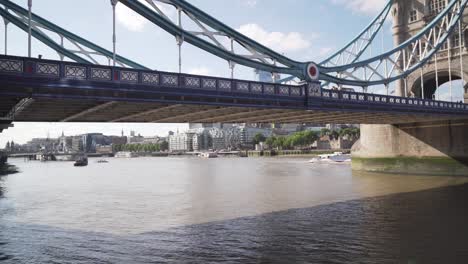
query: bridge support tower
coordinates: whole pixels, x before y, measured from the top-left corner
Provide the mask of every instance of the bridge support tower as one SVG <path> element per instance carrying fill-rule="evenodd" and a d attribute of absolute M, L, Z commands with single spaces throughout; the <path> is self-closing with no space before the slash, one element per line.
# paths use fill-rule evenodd
<path fill-rule="evenodd" d="M 361 139 L 355 145 L 352 152 L 353 156 L 352 166 L 354 170 L 388 173 L 457 176 L 468 176 L 468 124 L 468 120 L 432 123 L 419 123 L 399 125 L 361 125 Z M 468 20 L 468 13 L 466 13 L 461 27 L 462 37 L 462 49 L 459 45 L 459 31 L 452 33 L 451 42 L 446 48 L 437 54 L 437 63 L 435 58 L 420 71 L 417 71 L 396 83 L 395 94 L 399 96 L 433 98 L 438 87 L 452 80 L 461 80 L 468 81 L 468 35 L 466 27 Z M 394 42 L 396 46 L 402 43 L 418 32 L 433 19 L 440 9 L 444 9 L 445 0 L 396 0 L 392 9 Z M 464 101 L 468 104 L 468 86 L 464 85 Z"/>

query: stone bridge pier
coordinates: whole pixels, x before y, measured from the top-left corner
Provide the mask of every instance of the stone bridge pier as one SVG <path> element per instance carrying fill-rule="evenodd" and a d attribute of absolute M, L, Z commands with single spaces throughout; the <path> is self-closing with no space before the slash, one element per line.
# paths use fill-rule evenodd
<path fill-rule="evenodd" d="M 429 123 L 418 123 L 398 125 L 361 125 L 361 139 L 354 145 L 352 153 L 353 157 L 352 165 L 354 170 L 404 174 L 444 175 L 455 176 L 468 176 L 468 116 L 466 120 L 457 120 Z M 460 61 L 459 30 L 455 31 L 444 49 L 437 53 L 437 65 L 434 59 L 427 64 L 422 70 L 423 79 L 419 70 L 410 75 L 405 79 L 397 83 L 396 94 L 400 96 L 433 98 L 437 88 L 451 80 L 463 79 L 468 82 L 468 54 L 467 50 L 468 36 L 467 29 L 468 15 L 466 10 L 462 25 L 462 39 L 463 73 Z M 417 33 L 433 19 L 438 12 L 434 8 L 439 8 L 434 2 L 442 3 L 447 1 L 409 0 L 396 0 L 392 9 L 393 21 L 394 45 L 398 45 Z M 464 102 L 468 104 L 468 86 L 464 85 Z M 452 47 L 449 52 L 448 47 Z"/>
<path fill-rule="evenodd" d="M 468 176 L 468 119 L 466 120 L 437 122 L 427 123 L 418 123 L 399 125 L 365 125 L 361 127 L 361 139 L 354 145 L 352 153 L 353 157 L 352 166 L 354 170 L 389 173 L 408 174 L 436 175 L 457 176 Z"/>

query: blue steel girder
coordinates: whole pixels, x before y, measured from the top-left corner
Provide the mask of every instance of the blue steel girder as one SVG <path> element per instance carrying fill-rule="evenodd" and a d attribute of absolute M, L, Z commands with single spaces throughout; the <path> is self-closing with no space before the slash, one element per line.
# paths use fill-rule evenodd
<path fill-rule="evenodd" d="M 366 87 L 376 85 L 388 84 L 406 76 L 423 66 L 442 46 L 456 26 L 464 10 L 468 0 L 452 0 L 443 11 L 428 25 L 420 32 L 400 46 L 369 59 L 362 60 L 362 56 L 375 39 L 391 9 L 394 1 L 390 0 L 382 11 L 363 32 L 356 37 L 353 41 L 340 50 L 318 67 L 320 74 L 318 79 L 324 82 L 330 82 L 339 84 Z M 195 46 L 226 60 L 265 71 L 288 74 L 303 80 L 311 80 L 307 70 L 310 63 L 294 61 L 267 48 L 232 29 L 184 0 L 143 0 L 139 1 L 119 0 L 119 1 L 182 41 L 186 41 Z M 260 57 L 239 55 L 225 47 L 212 36 L 215 34 L 226 37 L 234 41 Z M 179 13 L 179 23 L 173 22 L 154 2 L 172 5 Z M 184 29 L 180 17 L 182 13 L 198 25 L 202 32 L 195 32 Z M 333 67 L 325 67 L 337 58 L 344 57 L 346 53 L 353 53 L 340 63 L 336 60 Z M 211 42 L 199 36 L 210 38 Z M 279 66 L 275 64 L 280 63 L 284 66 Z"/>
<path fill-rule="evenodd" d="M 381 32 L 383 26 L 389 14 L 393 4 L 395 0 L 389 0 L 385 7 L 369 25 L 359 34 L 352 40 L 341 49 L 336 52 L 320 63 L 319 65 L 325 67 L 330 67 L 335 66 L 346 65 L 358 61 L 365 52 L 371 45 L 378 33 Z"/>
<path fill-rule="evenodd" d="M 110 60 L 113 58 L 113 52 L 99 46 L 81 37 L 66 30 L 43 18 L 33 13 L 31 15 L 32 36 L 54 50 L 61 55 L 77 62 L 83 63 L 98 64 L 97 60 L 92 57 L 97 55 L 104 57 Z M 7 21 L 12 23 L 27 33 L 29 28 L 28 19 L 28 11 L 20 6 L 8 0 L 0 0 L 0 4 L 4 6 L 4 8 L 0 8 L 0 15 Z M 148 68 L 136 62 L 116 54 L 116 63 L 122 66 L 139 69 L 148 69 Z M 79 50 L 71 50 L 64 47 L 63 43 L 58 43 L 52 38 L 45 33 L 44 29 L 57 34 L 62 40 L 65 39 L 72 43 Z"/>
<path fill-rule="evenodd" d="M 406 77 L 413 72 L 424 66 L 440 50 L 451 34 L 459 25 L 460 20 L 466 7 L 468 0 L 452 0 L 440 14 L 420 32 L 397 47 L 389 51 L 369 59 L 355 62 L 350 64 L 333 67 L 320 67 L 321 73 L 320 80 L 338 84 L 366 87 L 376 85 L 385 85 Z"/>
<path fill-rule="evenodd" d="M 181 42 L 186 41 L 197 47 L 209 52 L 232 63 L 237 63 L 253 68 L 271 72 L 288 74 L 303 80 L 310 80 L 309 67 L 312 63 L 295 61 L 275 52 L 220 22 L 184 0 L 118 0 L 120 2 L 176 37 Z M 376 19 L 353 41 L 331 57 L 341 56 L 354 48 L 352 56 L 347 57 L 352 63 L 341 64 L 332 67 L 318 66 L 319 74 L 318 80 L 340 84 L 366 87 L 374 85 L 388 84 L 392 82 L 405 77 L 427 63 L 431 58 L 442 46 L 456 26 L 463 13 L 468 0 L 452 0 L 438 16 L 420 32 L 407 41 L 392 50 L 366 60 L 360 60 L 362 56 L 382 27 L 385 19 L 388 15 L 392 2 L 390 1 Z M 70 40 L 93 50 L 84 54 L 98 53 L 108 58 L 112 58 L 112 53 L 85 40 L 33 14 L 34 25 L 40 25 Z M 0 4 L 6 6 L 0 12 L 8 20 L 26 31 L 28 26 L 24 19 L 28 11 L 7 0 L 0 0 Z M 90 62 L 71 51 L 66 49 L 35 28 L 31 34 L 62 54 L 80 62 Z M 154 2 L 171 5 L 176 9 L 179 15 L 179 23 L 174 23 Z M 201 32 L 187 31 L 182 25 L 180 16 L 184 14 L 197 25 Z M 235 52 L 232 47 L 233 41 L 246 49 L 252 55 L 242 55 Z M 213 36 L 227 37 L 231 42 L 231 49 L 227 48 Z M 119 62 L 138 68 L 144 68 L 143 66 L 118 56 Z M 201 37 L 207 37 L 210 42 Z M 367 34 L 368 38 L 363 39 Z"/>
<path fill-rule="evenodd" d="M 309 63 L 298 62 L 290 59 L 285 56 L 278 53 L 249 38 L 222 23 L 184 0 L 144 0 L 147 4 L 131 0 L 119 0 L 119 2 L 125 5 L 148 20 L 179 39 L 187 42 L 216 56 L 232 62 L 256 69 L 277 73 L 289 74 L 302 79 L 307 79 L 307 67 Z M 200 30 L 200 32 L 195 32 L 184 29 L 181 25 L 171 20 L 154 2 L 159 2 L 173 6 L 178 11 L 186 15 Z M 252 54 L 244 55 L 239 54 L 216 39 L 213 35 L 221 36 L 240 45 Z M 199 36 L 203 35 L 211 40 L 209 41 Z M 283 65 L 278 67 L 277 63 Z"/>

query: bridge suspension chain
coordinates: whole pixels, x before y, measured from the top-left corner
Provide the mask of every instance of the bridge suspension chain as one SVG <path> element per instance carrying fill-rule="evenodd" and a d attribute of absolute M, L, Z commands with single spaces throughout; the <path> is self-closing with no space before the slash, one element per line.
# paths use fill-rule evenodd
<path fill-rule="evenodd" d="M 99 64 L 103 64 L 102 59 L 107 60 L 108 64 L 112 61 L 114 56 L 112 52 L 101 47 L 62 28 L 31 12 L 31 17 L 29 18 L 30 11 L 8 0 L 0 0 L 0 13 L 6 23 L 11 23 L 28 33 L 31 29 L 31 36 L 35 38 L 54 50 L 58 53 L 62 60 L 66 57 L 74 61 L 82 63 Z M 138 63 L 118 55 L 114 59 L 119 66 L 140 69 L 149 69 Z M 58 43 L 50 34 L 56 34 L 60 40 Z M 72 48 L 68 48 L 64 42 L 66 39 Z"/>
<path fill-rule="evenodd" d="M 394 2 L 390 0 L 375 19 L 351 42 L 317 66 L 313 72 L 317 73 L 317 78 L 324 83 L 335 83 L 340 86 L 345 85 L 356 86 L 365 88 L 378 85 L 385 85 L 388 94 L 389 84 L 405 78 L 413 72 L 421 68 L 434 57 L 437 62 L 437 53 L 460 22 L 468 0 L 452 0 L 438 16 L 420 32 L 396 48 L 367 59 L 362 59 L 367 51 L 372 55 L 372 45 L 386 20 Z M 310 67 L 313 63 L 295 61 L 270 49 L 232 29 L 184 0 L 112 0 L 114 8 L 118 1 L 176 37 L 179 47 L 179 71 L 181 71 L 181 46 L 185 41 L 228 61 L 232 75 L 236 64 L 270 72 L 287 74 L 307 81 L 311 80 Z M 113 51 L 108 51 L 61 28 L 32 13 L 30 24 L 28 10 L 24 9 L 8 0 L 0 0 L 0 14 L 6 23 L 12 23 L 26 31 L 31 27 L 31 35 L 55 50 L 61 55 L 79 62 L 92 63 L 100 62 L 94 57 L 103 57 L 121 66 L 144 69 L 144 66 L 115 54 L 115 38 Z M 60 44 L 48 35 L 49 31 L 60 36 Z M 65 39 L 75 47 L 75 49 L 66 48 L 63 43 Z M 173 17 L 167 8 L 175 9 L 177 17 Z M 182 20 L 187 21 L 188 25 L 182 25 Z"/>
<path fill-rule="evenodd" d="M 227 61 L 232 69 L 235 64 L 239 64 L 256 69 L 274 73 L 282 73 L 292 75 L 302 79 L 306 78 L 306 71 L 309 63 L 298 62 L 288 58 L 243 35 L 207 14 L 186 1 L 182 0 L 143 0 L 139 1 L 125 0 L 118 1 L 147 19 L 154 24 L 171 34 L 178 39 L 178 43 L 187 42 L 214 55 Z M 182 20 L 186 21 L 188 25 L 183 25 L 179 22 Z M 170 15 L 171 11 L 175 11 L 176 17 Z"/>
<path fill-rule="evenodd" d="M 346 45 L 341 49 L 320 63 L 318 64 L 323 67 L 334 67 L 343 65 L 347 65 L 354 62 L 359 61 L 366 51 L 371 49 L 371 45 L 375 39 L 378 33 L 382 31 L 383 26 L 389 14 L 394 1 L 395 0 L 390 0 L 383 9 L 378 15 L 362 32 Z"/>
<path fill-rule="evenodd" d="M 437 17 L 420 32 L 394 49 L 372 58 L 345 65 L 334 67 L 321 67 L 321 80 L 339 84 L 346 85 L 365 87 L 376 85 L 384 85 L 401 79 L 424 66 L 438 52 L 457 26 L 459 21 L 463 15 L 468 0 L 453 0 L 447 6 Z M 387 73 L 384 68 L 388 69 Z"/>

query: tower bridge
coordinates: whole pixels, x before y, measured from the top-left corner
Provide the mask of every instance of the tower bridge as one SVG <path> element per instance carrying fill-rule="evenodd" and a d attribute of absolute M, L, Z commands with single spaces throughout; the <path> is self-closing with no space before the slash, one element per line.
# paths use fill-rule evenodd
<path fill-rule="evenodd" d="M 356 144 L 353 153 L 353 167 L 359 169 L 391 172 L 428 173 L 434 172 L 433 168 L 425 169 L 428 160 L 443 160 L 447 166 L 439 166 L 439 173 L 462 175 L 468 173 L 468 143 L 464 136 L 468 128 L 468 106 L 462 102 L 440 101 L 433 96 L 438 86 L 456 79 L 466 80 L 466 7 L 468 0 L 390 0 L 369 26 L 341 49 L 320 63 L 295 61 L 245 36 L 184 0 L 112 0 L 111 5 L 114 14 L 112 50 L 101 47 L 35 14 L 32 0 L 28 0 L 28 7 L 24 8 L 8 0 L 0 0 L 0 14 L 5 22 L 5 28 L 12 25 L 28 34 L 28 54 L 23 56 L 8 56 L 8 32 L 5 31 L 5 55 L 0 55 L 0 116 L 2 121 L 0 129 L 7 128 L 11 122 L 100 122 L 209 123 L 213 122 L 298 123 L 363 123 L 361 141 Z M 139 63 L 119 55 L 116 51 L 115 8 L 118 3 L 124 5 L 155 25 L 175 36 L 179 51 L 179 72 L 153 71 Z M 230 78 L 191 75 L 182 73 L 181 47 L 187 43 L 227 61 L 231 71 Z M 236 64 L 289 77 L 275 83 L 266 83 L 235 79 L 234 72 Z M 35 59 L 31 55 L 33 37 L 59 54 L 60 60 Z M 385 35 L 383 25 L 389 16 L 393 16 L 394 30 L 394 48 L 375 54 L 385 45 L 378 35 Z M 175 19 L 164 12 L 170 12 L 157 6 L 162 3 L 172 8 L 179 15 Z M 366 93 L 370 87 L 385 87 L 383 94 Z M 389 94 L 391 89 L 395 89 L 395 96 Z M 413 166 L 404 165 L 410 159 Z M 285 84 L 292 81 L 297 85 Z"/>

